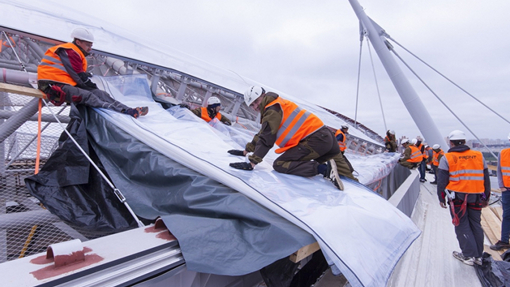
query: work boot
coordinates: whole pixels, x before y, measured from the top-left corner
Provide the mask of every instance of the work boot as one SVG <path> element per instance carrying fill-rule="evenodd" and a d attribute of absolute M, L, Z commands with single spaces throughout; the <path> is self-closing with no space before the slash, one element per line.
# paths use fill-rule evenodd
<path fill-rule="evenodd" d="M 475 261 L 476 260 L 472 257 L 465 257 L 461 252 L 453 251 L 452 256 L 467 265 L 473 266 Z"/>
<path fill-rule="evenodd" d="M 500 240 L 495 244 L 490 246 L 490 249 L 497 251 L 499 251 L 503 249 L 507 249 L 510 248 L 510 244 L 507 242 L 505 243 Z"/>
<path fill-rule="evenodd" d="M 340 190 L 344 190 L 344 186 L 341 180 L 340 179 L 335 161 L 332 159 L 331 158 L 328 162 L 331 168 L 330 177 L 330 178 L 335 186 Z"/>
<path fill-rule="evenodd" d="M 429 183 L 432 184 L 437 185 L 437 181 L 434 181 L 432 182 Z"/>

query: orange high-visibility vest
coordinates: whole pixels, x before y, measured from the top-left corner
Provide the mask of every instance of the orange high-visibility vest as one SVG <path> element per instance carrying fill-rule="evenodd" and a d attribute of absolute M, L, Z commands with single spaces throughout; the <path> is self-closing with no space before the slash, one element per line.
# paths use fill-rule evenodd
<path fill-rule="evenodd" d="M 500 154 L 500 166 L 502 174 L 503 183 L 505 187 L 510 187 L 510 148 L 506 148 L 508 149 L 503 149 Z"/>
<path fill-rule="evenodd" d="M 61 48 L 67 49 L 71 49 L 78 53 L 82 61 L 83 71 L 87 71 L 87 61 L 83 53 L 75 44 L 71 43 L 67 43 L 55 46 L 48 49 L 42 59 L 38 67 L 37 74 L 38 72 L 37 79 L 40 80 L 46 80 L 68 84 L 73 86 L 77 85 L 77 84 L 68 73 L 65 68 L 60 58 L 56 53 L 57 50 Z"/>
<path fill-rule="evenodd" d="M 207 108 L 205 107 L 201 107 L 201 118 L 207 122 L 209 122 L 213 119 L 208 115 Z M 221 114 L 219 113 L 217 113 L 215 117 L 216 118 L 219 120 L 221 120 Z"/>
<path fill-rule="evenodd" d="M 433 151 L 433 156 L 432 165 L 437 166 L 439 165 L 439 155 L 440 155 L 444 156 L 444 152 L 441 148 L 439 151 L 440 152 Z"/>
<path fill-rule="evenodd" d="M 318 117 L 304 109 L 299 108 L 295 103 L 279 97 L 264 107 L 267 108 L 276 104 L 281 106 L 283 114 L 282 120 L 278 129 L 276 143 L 280 148 L 275 151 L 277 153 L 282 153 L 291 148 L 297 145 L 300 141 L 319 129 L 324 126 L 323 122 Z"/>
<path fill-rule="evenodd" d="M 422 160 L 425 159 L 429 158 L 428 157 L 427 151 L 425 148 L 422 154 L 423 154 L 423 156 Z M 421 150 L 423 146 L 423 145 L 421 142 L 419 146 L 416 147 L 420 150 L 421 153 Z"/>
<path fill-rule="evenodd" d="M 421 162 L 423 159 L 423 155 L 421 151 L 415 146 L 413 145 L 409 145 L 411 152 L 410 159 L 407 160 L 408 162 L 417 163 Z"/>
<path fill-rule="evenodd" d="M 449 169 L 449 183 L 446 188 L 452 191 L 467 193 L 483 193 L 485 189 L 484 184 L 484 161 L 482 153 L 478 151 L 468 150 L 463 152 L 449 152 L 444 155 L 448 161 Z"/>
<path fill-rule="evenodd" d="M 346 136 L 340 129 L 338 130 L 337 130 L 335 134 L 335 138 L 340 134 L 344 135 L 343 136 L 343 140 L 342 141 L 338 141 L 338 143 L 339 147 L 342 152 L 346 150 Z"/>

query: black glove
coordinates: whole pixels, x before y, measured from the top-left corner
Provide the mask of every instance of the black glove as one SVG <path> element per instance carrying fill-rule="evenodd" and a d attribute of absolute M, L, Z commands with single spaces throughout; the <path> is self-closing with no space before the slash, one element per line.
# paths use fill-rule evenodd
<path fill-rule="evenodd" d="M 228 153 L 233 155 L 240 156 L 244 156 L 244 151 L 242 150 L 228 150 Z"/>
<path fill-rule="evenodd" d="M 180 106 L 178 107 L 190 109 L 189 105 L 182 103 L 178 105 Z"/>
<path fill-rule="evenodd" d="M 85 87 L 83 88 L 90 89 L 98 89 L 97 85 L 90 80 L 90 77 L 92 77 L 92 74 L 85 72 L 80 72 L 82 73 L 78 73 L 78 75 L 83 82 L 83 83 Z"/>
<path fill-rule="evenodd" d="M 243 162 L 238 162 L 236 163 L 230 163 L 229 166 L 230 166 L 237 169 L 246 170 L 253 170 L 251 163 Z"/>
<path fill-rule="evenodd" d="M 224 122 L 225 125 L 230 126 L 231 126 L 231 122 Z"/>

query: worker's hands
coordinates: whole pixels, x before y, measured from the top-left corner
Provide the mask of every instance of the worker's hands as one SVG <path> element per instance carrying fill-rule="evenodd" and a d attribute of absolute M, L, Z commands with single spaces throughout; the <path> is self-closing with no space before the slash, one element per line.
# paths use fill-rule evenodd
<path fill-rule="evenodd" d="M 441 207 L 446 209 L 447 207 L 445 202 L 440 202 L 440 205 Z"/>
<path fill-rule="evenodd" d="M 243 162 L 239 162 L 235 163 L 230 163 L 229 166 L 230 166 L 237 169 L 246 170 L 253 170 L 253 167 L 251 163 Z"/>
<path fill-rule="evenodd" d="M 228 150 L 227 152 L 230 154 L 238 156 L 243 156 L 245 155 L 245 151 L 243 150 Z"/>
<path fill-rule="evenodd" d="M 481 200 L 481 207 L 484 208 L 488 206 L 489 205 L 489 201 L 487 200 Z"/>
<path fill-rule="evenodd" d="M 225 125 L 230 126 L 231 126 L 231 122 L 224 122 Z"/>
<path fill-rule="evenodd" d="M 86 87 L 92 89 L 98 89 L 97 85 L 90 80 L 90 77 L 92 77 L 92 74 L 85 72 L 80 72 L 82 73 L 78 73 L 78 75 L 83 82 Z"/>
<path fill-rule="evenodd" d="M 188 109 L 189 110 L 190 110 L 190 106 L 184 103 L 180 103 L 179 106 L 179 107 Z"/>

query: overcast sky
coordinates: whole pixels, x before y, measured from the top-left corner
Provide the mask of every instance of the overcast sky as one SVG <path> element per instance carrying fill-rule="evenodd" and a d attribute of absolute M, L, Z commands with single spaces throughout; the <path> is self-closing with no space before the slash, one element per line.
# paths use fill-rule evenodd
<path fill-rule="evenodd" d="M 377 88 L 367 43 L 363 41 L 362 62 L 359 93 L 357 88 L 360 47 L 359 22 L 348 0 L 298 1 L 276 1 L 264 0 L 252 1 L 230 0 L 144 1 L 134 0 L 112 1 L 96 0 L 82 1 L 68 0 L 59 4 L 73 7 L 119 26 L 136 35 L 160 42 L 219 67 L 227 69 L 292 95 L 332 109 L 357 120 L 382 135 L 386 132 L 378 95 L 379 90 L 387 128 L 395 130 L 398 136 L 414 137 L 421 134 L 409 114 L 372 48 L 372 57 L 378 84 Z M 478 137 L 506 139 L 510 131 L 510 65 L 509 60 L 510 42 L 508 38 L 510 1 L 438 0 L 417 1 L 393 0 L 359 0 L 365 12 L 395 40 L 505 118 L 505 121 L 427 68 L 420 64 L 399 47 L 395 49 L 436 93 Z M 401 65 L 443 136 L 455 129 L 463 130 L 472 137 L 468 131 L 405 67 Z M 357 93 L 359 97 L 356 113 Z"/>

